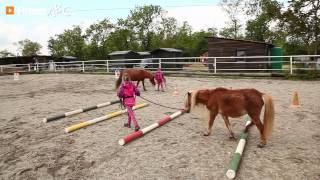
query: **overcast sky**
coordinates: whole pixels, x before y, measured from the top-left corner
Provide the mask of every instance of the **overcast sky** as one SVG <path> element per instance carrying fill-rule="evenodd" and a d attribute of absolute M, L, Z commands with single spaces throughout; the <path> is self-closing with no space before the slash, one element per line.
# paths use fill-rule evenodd
<path fill-rule="evenodd" d="M 134 7 L 153 4 L 154 5 L 159 5 L 167 11 L 167 16 L 173 17 L 177 19 L 179 23 L 186 21 L 192 26 L 194 30 L 206 29 L 210 27 L 214 27 L 219 29 L 224 26 L 228 20 L 226 15 L 218 5 L 218 0 L 157 0 L 112 0 L 110 1 L 104 0 L 32 0 L 0 0 L 0 50 L 7 49 L 12 52 L 16 53 L 17 47 L 12 44 L 26 38 L 40 43 L 43 47 L 40 52 L 43 54 L 49 54 L 47 47 L 47 42 L 50 36 L 61 33 L 65 29 L 72 27 L 72 25 L 79 25 L 84 28 L 93 23 L 108 17 L 112 22 L 116 22 L 118 18 L 125 18 Z M 13 6 L 15 7 L 15 15 L 9 16 L 5 15 L 5 6 Z"/>

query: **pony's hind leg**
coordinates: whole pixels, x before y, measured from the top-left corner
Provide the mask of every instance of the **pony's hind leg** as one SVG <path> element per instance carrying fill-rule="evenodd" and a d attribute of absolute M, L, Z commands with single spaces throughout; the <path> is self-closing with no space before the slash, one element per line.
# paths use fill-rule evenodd
<path fill-rule="evenodd" d="M 260 117 L 258 116 L 250 116 L 254 123 L 257 127 L 260 132 L 260 144 L 258 144 L 258 148 L 259 147 L 261 148 L 265 146 L 267 142 L 266 143 L 266 138 L 263 132 L 264 132 L 264 127 L 260 120 Z"/>
<path fill-rule="evenodd" d="M 209 136 L 212 132 L 212 127 L 215 119 L 217 115 L 217 113 L 214 113 L 210 112 L 210 117 L 208 121 L 208 131 L 203 134 L 205 136 Z"/>
<path fill-rule="evenodd" d="M 222 115 L 223 118 L 226 126 L 228 128 L 229 134 L 229 138 L 231 139 L 235 139 L 234 134 L 230 126 L 230 122 L 229 121 L 228 116 L 226 116 Z"/>
<path fill-rule="evenodd" d="M 136 84 L 137 88 L 138 88 L 140 81 L 137 81 L 137 86 Z"/>
<path fill-rule="evenodd" d="M 249 132 L 247 131 L 251 128 L 249 127 L 252 127 L 254 124 L 252 120 L 249 125 L 246 126 L 244 132 Z"/>

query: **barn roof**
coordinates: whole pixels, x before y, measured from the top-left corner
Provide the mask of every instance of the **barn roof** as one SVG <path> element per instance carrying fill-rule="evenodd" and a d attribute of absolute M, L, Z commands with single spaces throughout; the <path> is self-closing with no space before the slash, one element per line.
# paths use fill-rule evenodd
<path fill-rule="evenodd" d="M 235 39 L 229 38 L 215 37 L 207 37 L 205 38 L 220 39 L 224 40 L 237 41 L 248 42 L 260 44 L 264 44 L 270 46 L 275 46 L 273 44 L 266 42 L 255 41 L 249 40 Z"/>
<path fill-rule="evenodd" d="M 116 55 L 124 55 L 129 53 L 132 52 L 137 53 L 131 50 L 126 50 L 128 51 L 116 51 L 112 52 L 109 54 L 107 54 L 111 56 Z"/>
<path fill-rule="evenodd" d="M 50 58 L 53 56 L 47 55 L 32 55 L 30 56 L 15 56 L 1 57 L 0 59 L 10 59 L 25 58 L 33 58 L 40 57 L 47 58 L 45 57 Z"/>
<path fill-rule="evenodd" d="M 1 65 L 10 64 L 23 64 L 34 63 L 37 59 L 40 62 L 48 62 L 49 60 L 53 60 L 53 57 L 48 55 L 34 55 L 30 56 L 22 56 L 4 57 L 0 58 L 0 63 Z"/>
<path fill-rule="evenodd" d="M 70 56 L 62 56 L 61 58 L 67 59 L 71 59 L 76 60 L 77 58 L 78 57 Z"/>
<path fill-rule="evenodd" d="M 162 50 L 162 51 L 173 52 L 181 52 L 183 51 L 178 49 L 172 48 L 159 48 L 154 50 L 151 52 Z"/>
<path fill-rule="evenodd" d="M 151 55 L 150 52 L 144 51 L 146 52 L 137 52 L 138 54 L 143 55 Z"/>

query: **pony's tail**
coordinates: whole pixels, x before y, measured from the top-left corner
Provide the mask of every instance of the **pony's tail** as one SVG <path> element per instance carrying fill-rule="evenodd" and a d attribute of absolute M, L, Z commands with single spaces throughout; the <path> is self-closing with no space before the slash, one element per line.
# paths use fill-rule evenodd
<path fill-rule="evenodd" d="M 264 126 L 264 132 L 263 132 L 266 139 L 271 135 L 273 129 L 274 119 L 275 113 L 273 100 L 271 96 L 266 94 L 262 94 L 264 95 L 262 96 L 265 104 L 265 108 L 263 124 Z"/>
<path fill-rule="evenodd" d="M 116 88 L 115 89 L 117 90 L 121 84 L 122 80 L 122 72 L 121 72 L 116 82 Z"/>

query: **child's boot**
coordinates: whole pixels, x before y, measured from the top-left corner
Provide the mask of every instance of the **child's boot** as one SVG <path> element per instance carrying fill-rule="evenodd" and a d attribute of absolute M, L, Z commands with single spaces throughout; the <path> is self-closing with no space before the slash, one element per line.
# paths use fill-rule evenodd
<path fill-rule="evenodd" d="M 130 124 L 128 123 L 124 123 L 124 127 L 126 127 L 130 128 Z"/>

